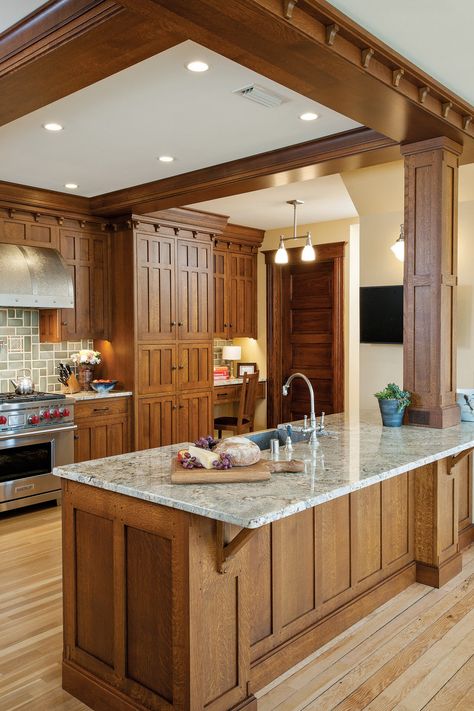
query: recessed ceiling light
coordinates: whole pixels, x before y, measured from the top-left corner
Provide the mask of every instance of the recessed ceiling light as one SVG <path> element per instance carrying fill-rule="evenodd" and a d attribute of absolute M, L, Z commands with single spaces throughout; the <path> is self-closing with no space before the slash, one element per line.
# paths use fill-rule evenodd
<path fill-rule="evenodd" d="M 174 157 L 167 155 L 162 155 L 158 157 L 159 161 L 167 163 L 172 162 L 175 160 Z"/>
<path fill-rule="evenodd" d="M 190 62 L 186 64 L 186 68 L 191 72 L 200 73 L 208 71 L 209 67 L 209 66 L 206 62 L 198 60 L 195 60 Z"/>
<path fill-rule="evenodd" d="M 73 190 L 77 189 L 79 187 L 78 184 L 74 183 L 70 182 L 72 183 L 67 183 L 65 184 L 65 188 Z"/>
<path fill-rule="evenodd" d="M 318 119 L 318 114 L 317 114 L 313 112 L 305 112 L 299 116 L 300 119 L 304 121 L 312 121 Z"/>
<path fill-rule="evenodd" d="M 63 126 L 61 124 L 54 122 L 50 122 L 43 124 L 43 128 L 49 131 L 53 132 L 57 132 L 63 130 Z"/>

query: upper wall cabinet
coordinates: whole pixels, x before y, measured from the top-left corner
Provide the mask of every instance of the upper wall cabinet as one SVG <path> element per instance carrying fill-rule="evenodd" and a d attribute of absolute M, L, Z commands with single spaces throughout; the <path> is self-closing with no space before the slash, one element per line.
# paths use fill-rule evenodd
<path fill-rule="evenodd" d="M 263 231 L 235 225 L 228 225 L 221 239 L 216 242 L 214 253 L 214 336 L 228 339 L 240 337 L 257 337 L 257 251 L 263 239 Z"/>
<path fill-rule="evenodd" d="M 62 340 L 72 341 L 89 338 L 94 339 L 104 339 L 108 337 L 109 325 L 109 277 L 108 262 L 109 258 L 108 245 L 109 237 L 107 233 L 99 232 L 89 232 L 85 230 L 60 229 L 60 251 L 68 266 L 74 285 L 75 309 L 63 309 L 61 314 Z"/>
<path fill-rule="evenodd" d="M 33 246 L 58 248 L 59 242 L 59 225 L 56 217 L 36 213 L 16 210 L 11 208 L 0 208 L 0 242 L 18 244 L 28 246 Z"/>

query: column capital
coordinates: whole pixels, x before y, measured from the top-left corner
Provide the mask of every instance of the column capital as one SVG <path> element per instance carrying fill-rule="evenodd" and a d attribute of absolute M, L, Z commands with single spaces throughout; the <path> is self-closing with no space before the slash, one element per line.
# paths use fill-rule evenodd
<path fill-rule="evenodd" d="M 444 136 L 428 139 L 427 139 L 413 143 L 403 144 L 399 147 L 402 155 L 411 155 L 440 149 L 449 151 L 458 156 L 463 152 L 463 146 L 452 140 Z"/>

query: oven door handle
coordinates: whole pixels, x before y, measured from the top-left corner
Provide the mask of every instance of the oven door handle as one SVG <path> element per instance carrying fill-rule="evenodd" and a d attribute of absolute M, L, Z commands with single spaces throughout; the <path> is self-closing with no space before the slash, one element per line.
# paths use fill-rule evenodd
<path fill-rule="evenodd" d="M 48 429 L 38 430 L 16 433 L 4 434 L 0 435 L 0 441 L 4 440 L 22 438 L 30 438 L 37 435 L 58 434 L 69 431 L 77 430 L 77 425 L 71 425 L 53 429 Z"/>

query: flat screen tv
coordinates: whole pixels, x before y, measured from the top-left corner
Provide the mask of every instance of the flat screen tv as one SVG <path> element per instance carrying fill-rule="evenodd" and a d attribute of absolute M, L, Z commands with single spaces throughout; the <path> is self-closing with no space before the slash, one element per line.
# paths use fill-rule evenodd
<path fill-rule="evenodd" d="M 361 287 L 360 292 L 360 343 L 368 343 L 403 344 L 403 286 L 378 286 L 376 287 Z"/>

